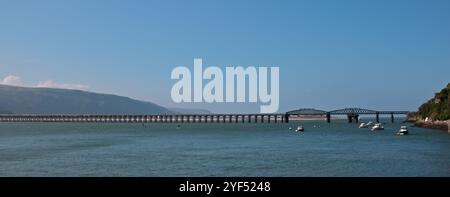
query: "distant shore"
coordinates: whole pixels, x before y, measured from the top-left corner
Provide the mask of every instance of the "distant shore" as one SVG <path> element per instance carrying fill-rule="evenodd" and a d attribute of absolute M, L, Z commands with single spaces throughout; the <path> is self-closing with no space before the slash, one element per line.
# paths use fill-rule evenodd
<path fill-rule="evenodd" d="M 450 133 L 449 126 L 449 121 L 436 121 L 432 122 L 417 122 L 413 124 L 418 127 L 434 129 L 439 130 L 446 131 Z"/>
<path fill-rule="evenodd" d="M 315 116 L 311 115 L 313 116 L 290 116 L 289 120 L 290 119 L 292 121 L 297 121 L 312 120 L 316 121 L 318 120 L 322 120 L 326 121 L 326 117 L 322 116 Z"/>
<path fill-rule="evenodd" d="M 409 117 L 407 121 L 412 123 L 415 125 L 413 126 L 419 127 L 432 129 L 446 131 L 449 133 L 450 133 L 450 120 L 442 121 L 426 121 L 421 118 L 413 117 Z"/>
<path fill-rule="evenodd" d="M 289 118 L 290 121 L 327 121 L 326 116 L 322 115 L 291 115 Z M 331 116 L 331 120 L 346 120 L 346 118 L 332 117 Z"/>

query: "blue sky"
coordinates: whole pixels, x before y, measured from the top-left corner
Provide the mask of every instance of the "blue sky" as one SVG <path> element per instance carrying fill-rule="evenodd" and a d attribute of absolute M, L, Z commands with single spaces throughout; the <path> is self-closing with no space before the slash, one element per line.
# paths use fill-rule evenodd
<path fill-rule="evenodd" d="M 204 108 L 217 112 L 259 112 L 259 104 L 174 104 L 170 97 L 170 90 L 175 81 L 170 79 L 170 73 L 175 66 L 192 66 L 194 58 L 201 57 L 206 65 L 219 66 L 280 66 L 280 112 L 297 108 L 312 107 L 327 110 L 352 106 L 380 110 L 414 110 L 450 81 L 450 1 L 399 1 L 251 1 L 181 1 L 120 0 L 12 1 L 0 1 L 0 82 L 26 86 L 75 87 L 97 92 L 117 94 L 173 107 Z"/>

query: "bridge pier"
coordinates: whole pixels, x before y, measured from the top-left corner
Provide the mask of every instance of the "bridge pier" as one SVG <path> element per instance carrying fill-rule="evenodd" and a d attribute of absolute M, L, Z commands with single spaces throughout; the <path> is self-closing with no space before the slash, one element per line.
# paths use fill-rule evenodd
<path fill-rule="evenodd" d="M 173 122 L 178 123 L 178 115 L 173 115 Z"/>
<path fill-rule="evenodd" d="M 394 115 L 395 114 L 391 113 L 391 123 L 394 123 Z"/>
<path fill-rule="evenodd" d="M 347 114 L 348 122 L 351 123 L 353 122 L 354 119 L 356 123 L 358 123 L 358 119 L 359 115 L 357 114 Z"/>
<path fill-rule="evenodd" d="M 376 112 L 376 122 L 379 123 L 379 112 Z"/>

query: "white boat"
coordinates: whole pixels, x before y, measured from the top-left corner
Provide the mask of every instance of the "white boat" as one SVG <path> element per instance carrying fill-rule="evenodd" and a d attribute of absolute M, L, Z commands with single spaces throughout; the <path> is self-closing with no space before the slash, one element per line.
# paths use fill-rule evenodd
<path fill-rule="evenodd" d="M 359 126 L 359 128 L 367 128 L 369 126 L 365 123 L 361 123 Z"/>
<path fill-rule="evenodd" d="M 296 130 L 294 131 L 297 132 L 303 132 L 304 131 L 304 127 L 302 126 L 298 126 Z"/>
<path fill-rule="evenodd" d="M 379 130 L 384 130 L 384 128 L 382 124 L 380 123 L 378 123 L 374 125 L 371 129 L 372 131 Z"/>
<path fill-rule="evenodd" d="M 367 128 L 374 125 L 373 122 L 369 121 L 368 123 L 361 123 L 359 126 L 359 128 Z"/>
<path fill-rule="evenodd" d="M 408 135 L 409 134 L 407 126 L 401 126 L 400 130 L 395 134 L 399 135 Z"/>

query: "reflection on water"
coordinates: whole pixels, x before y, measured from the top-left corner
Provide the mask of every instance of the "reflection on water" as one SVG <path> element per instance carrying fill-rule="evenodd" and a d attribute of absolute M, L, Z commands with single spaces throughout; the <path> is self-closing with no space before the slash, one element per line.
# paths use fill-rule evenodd
<path fill-rule="evenodd" d="M 386 124 L 385 131 L 372 132 L 367 129 L 358 129 L 358 125 L 339 122 L 328 124 L 322 121 L 310 121 L 301 123 L 277 124 L 262 123 L 256 124 L 227 123 L 221 124 L 181 124 L 178 129 L 176 124 L 111 124 L 61 123 L 54 124 L 38 123 L 0 123 L 0 176 L 450 176 L 450 135 L 444 132 L 412 127 L 409 136 L 397 136 L 393 133 L 401 127 L 402 123 Z M 306 128 L 303 134 L 290 131 L 289 127 L 295 128 L 300 124 Z"/>

